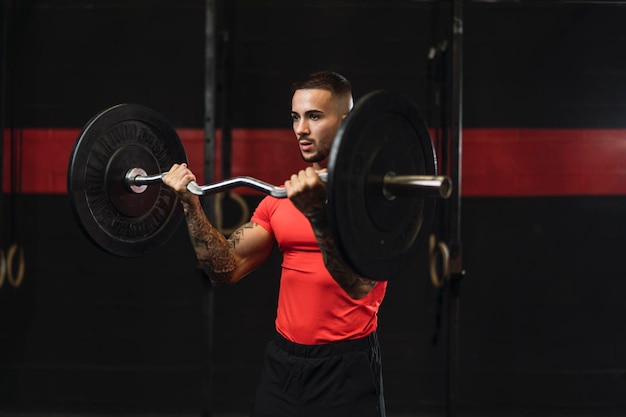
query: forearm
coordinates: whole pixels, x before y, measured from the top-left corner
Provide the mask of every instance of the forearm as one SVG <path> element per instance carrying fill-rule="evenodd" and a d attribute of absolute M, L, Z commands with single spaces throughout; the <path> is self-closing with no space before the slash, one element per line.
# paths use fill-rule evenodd
<path fill-rule="evenodd" d="M 359 274 L 350 266 L 346 262 L 341 255 L 330 229 L 327 219 L 326 208 L 311 216 L 307 216 L 313 228 L 314 234 L 321 251 L 326 268 L 335 280 L 347 293 L 351 298 L 358 299 L 365 297 L 378 284 L 376 280 L 369 279 Z"/>
<path fill-rule="evenodd" d="M 213 284 L 221 284 L 230 282 L 236 267 L 236 261 L 233 248 L 231 244 L 209 221 L 198 199 L 194 201 L 183 204 L 187 224 L 190 238 L 198 260 L 201 266 Z"/>

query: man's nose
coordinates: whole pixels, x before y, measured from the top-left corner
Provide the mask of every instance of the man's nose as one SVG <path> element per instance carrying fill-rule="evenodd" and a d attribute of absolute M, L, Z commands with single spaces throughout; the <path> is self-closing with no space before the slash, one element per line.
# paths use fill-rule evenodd
<path fill-rule="evenodd" d="M 308 135 L 310 134 L 310 131 L 308 122 L 304 119 L 298 121 L 294 127 L 295 132 L 297 136 Z"/>

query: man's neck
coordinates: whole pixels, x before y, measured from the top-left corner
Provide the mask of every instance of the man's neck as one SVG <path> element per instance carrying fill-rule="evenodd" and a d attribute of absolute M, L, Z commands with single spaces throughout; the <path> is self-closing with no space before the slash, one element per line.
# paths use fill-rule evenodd
<path fill-rule="evenodd" d="M 312 168 L 316 171 L 326 170 L 327 166 L 327 161 L 322 161 L 324 162 L 317 162 L 313 163 Z"/>

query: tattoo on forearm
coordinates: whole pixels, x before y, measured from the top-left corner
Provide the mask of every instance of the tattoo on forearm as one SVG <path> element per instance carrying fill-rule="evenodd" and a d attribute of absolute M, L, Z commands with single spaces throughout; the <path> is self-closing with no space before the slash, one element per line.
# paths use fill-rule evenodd
<path fill-rule="evenodd" d="M 342 288 L 352 297 L 358 299 L 368 295 L 378 282 L 377 281 L 366 278 L 355 272 L 346 262 L 341 256 L 338 248 L 331 233 L 326 220 L 326 213 L 322 213 L 309 219 L 313 227 L 313 231 L 321 251 L 325 265 L 329 272 Z"/>
<path fill-rule="evenodd" d="M 217 229 L 212 226 L 204 214 L 202 210 L 186 210 L 185 214 L 187 219 L 187 223 L 192 245 L 196 253 L 197 258 L 206 274 L 207 274 L 212 283 L 217 284 L 225 283 L 229 281 L 236 266 L 236 262 L 233 250 L 234 248 Z"/>

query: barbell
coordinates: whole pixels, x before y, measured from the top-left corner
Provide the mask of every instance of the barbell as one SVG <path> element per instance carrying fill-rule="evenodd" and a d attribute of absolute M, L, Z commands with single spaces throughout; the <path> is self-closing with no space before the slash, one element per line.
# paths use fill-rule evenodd
<path fill-rule="evenodd" d="M 448 177 L 437 175 L 437 161 L 428 129 L 415 105 L 407 97 L 388 91 L 375 91 L 359 100 L 342 124 L 334 139 L 329 158 L 328 172 L 319 176 L 327 185 L 329 225 L 343 258 L 359 273 L 377 280 L 386 280 L 400 273 L 414 258 L 411 248 L 425 241 L 438 198 L 449 198 L 453 184 Z M 141 256 L 166 243 L 176 231 L 183 217 L 182 208 L 174 192 L 161 184 L 163 177 L 174 163 L 188 162 L 185 151 L 175 130 L 162 115 L 147 107 L 136 104 L 121 104 L 104 110 L 96 115 L 84 126 L 73 147 L 68 168 L 68 194 L 74 214 L 81 229 L 89 240 L 110 254 L 126 257 Z M 239 187 L 249 187 L 277 198 L 286 198 L 285 189 L 251 177 L 237 177 L 202 186 L 193 181 L 187 186 L 190 192 L 201 196 Z"/>

